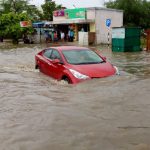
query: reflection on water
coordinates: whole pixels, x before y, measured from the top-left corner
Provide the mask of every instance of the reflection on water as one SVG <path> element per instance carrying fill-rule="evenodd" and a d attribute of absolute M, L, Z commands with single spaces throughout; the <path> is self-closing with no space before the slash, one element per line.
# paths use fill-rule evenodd
<path fill-rule="evenodd" d="M 121 76 L 115 76 L 106 78 L 90 80 L 91 81 L 84 82 L 75 86 L 56 81 L 46 76 L 38 71 L 34 70 L 34 55 L 43 47 L 34 45 L 29 47 L 12 48 L 10 47 L 6 49 L 4 46 L 0 52 L 0 126 L 0 150 L 84 150 L 128 150 L 149 150 L 150 148 L 149 142 L 150 132 L 150 116 L 149 118 L 150 108 L 149 94 L 150 88 L 150 53 L 144 51 L 136 53 L 114 53 L 106 47 L 98 47 L 104 56 L 121 70 Z"/>

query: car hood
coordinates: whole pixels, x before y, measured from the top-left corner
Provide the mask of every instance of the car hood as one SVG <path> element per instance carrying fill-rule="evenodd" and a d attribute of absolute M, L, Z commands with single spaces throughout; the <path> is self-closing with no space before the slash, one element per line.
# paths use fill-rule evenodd
<path fill-rule="evenodd" d="M 109 62 L 105 62 L 105 63 L 96 64 L 92 64 L 76 65 L 71 65 L 71 69 L 73 69 L 79 72 L 92 78 L 97 78 L 110 76 L 115 74 L 116 71 L 114 67 Z"/>

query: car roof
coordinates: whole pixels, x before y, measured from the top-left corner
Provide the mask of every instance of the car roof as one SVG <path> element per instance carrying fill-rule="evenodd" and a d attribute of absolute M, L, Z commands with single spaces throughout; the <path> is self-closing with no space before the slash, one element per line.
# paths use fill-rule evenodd
<path fill-rule="evenodd" d="M 84 50 L 89 49 L 87 47 L 73 46 L 59 46 L 57 47 L 50 47 L 48 48 L 53 48 L 59 50 L 57 51 L 70 50 L 82 50 L 80 49 Z"/>

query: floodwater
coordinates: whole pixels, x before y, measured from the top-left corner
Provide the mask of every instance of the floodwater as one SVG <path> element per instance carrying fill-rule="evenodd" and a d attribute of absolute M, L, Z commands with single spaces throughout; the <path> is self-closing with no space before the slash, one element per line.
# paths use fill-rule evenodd
<path fill-rule="evenodd" d="M 150 67 L 150 53 L 145 51 L 130 53 L 112 53 L 110 49 L 106 47 L 98 47 L 101 53 L 111 62 L 117 66 L 121 72 L 121 76 L 116 76 L 100 79 L 95 79 L 76 85 L 68 85 L 62 82 L 58 82 L 48 77 L 34 69 L 34 55 L 40 50 L 46 46 L 44 45 L 37 45 L 27 46 L 20 46 L 22 47 L 0 46 L 0 57 L 0 150 L 150 150 Z"/>

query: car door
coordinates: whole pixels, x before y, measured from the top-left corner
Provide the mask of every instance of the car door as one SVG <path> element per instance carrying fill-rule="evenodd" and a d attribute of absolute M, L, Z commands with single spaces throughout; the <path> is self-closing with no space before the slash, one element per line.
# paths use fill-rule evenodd
<path fill-rule="evenodd" d="M 59 52 L 57 51 L 59 50 L 53 49 L 52 53 L 50 57 L 52 65 L 51 67 L 52 71 L 52 77 L 56 79 L 60 79 L 61 75 L 62 76 L 64 69 L 63 61 L 61 56 Z M 53 60 L 55 59 L 59 59 L 61 63 L 55 63 Z"/>
<path fill-rule="evenodd" d="M 42 64 L 43 64 L 42 68 L 44 73 L 50 76 L 52 76 L 52 65 L 50 57 L 52 53 L 52 49 L 46 49 L 43 53 L 43 59 L 44 57 L 43 61 L 44 60 Z"/>

